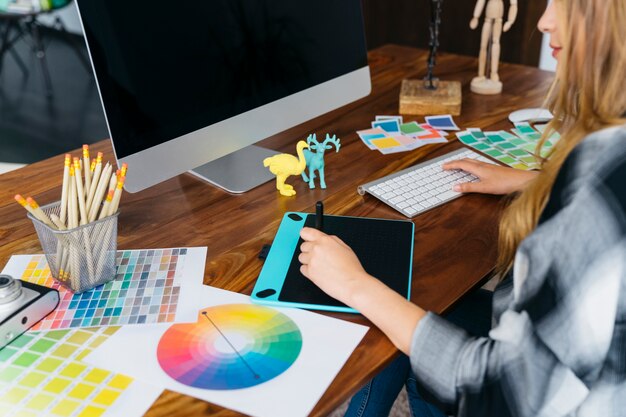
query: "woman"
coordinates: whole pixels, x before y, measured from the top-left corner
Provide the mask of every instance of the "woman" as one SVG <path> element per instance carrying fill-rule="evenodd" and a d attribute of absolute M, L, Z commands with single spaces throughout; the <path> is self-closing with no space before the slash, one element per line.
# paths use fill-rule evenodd
<path fill-rule="evenodd" d="M 532 178 L 511 170 L 493 169 L 469 160 L 447 165 L 446 169 L 464 169 L 480 177 L 479 185 L 462 184 L 459 190 L 498 193 L 519 192 L 503 216 L 500 229 L 498 270 L 502 279 L 493 296 L 493 317 L 495 324 L 487 336 L 471 335 L 452 323 L 409 302 L 366 273 L 351 249 L 338 239 L 312 229 L 302 229 L 301 272 L 333 297 L 357 309 L 379 327 L 401 351 L 408 355 L 417 383 L 440 405 L 460 416 L 626 416 L 626 185 L 626 36 L 626 2 L 622 0 L 554 0 L 540 21 L 539 28 L 549 35 L 558 63 L 557 80 L 548 100 L 555 117 L 548 130 L 559 130 L 563 136 L 541 172 Z"/>

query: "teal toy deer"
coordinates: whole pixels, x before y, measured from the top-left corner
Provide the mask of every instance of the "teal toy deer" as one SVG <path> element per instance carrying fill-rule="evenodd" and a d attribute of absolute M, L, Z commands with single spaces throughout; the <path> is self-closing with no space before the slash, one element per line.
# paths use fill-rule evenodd
<path fill-rule="evenodd" d="M 326 135 L 326 139 L 321 143 L 317 142 L 316 134 L 308 135 L 307 142 L 310 148 L 304 150 L 307 168 L 302 173 L 302 177 L 305 182 L 308 182 L 310 189 L 315 189 L 314 179 L 316 178 L 315 170 L 319 175 L 319 181 L 321 189 L 326 189 L 325 177 L 324 173 L 325 167 L 324 156 L 325 150 L 332 149 L 332 145 L 334 145 L 338 153 L 340 149 L 340 140 L 334 134 L 331 138 L 329 134 Z M 306 172 L 308 169 L 308 177 Z"/>

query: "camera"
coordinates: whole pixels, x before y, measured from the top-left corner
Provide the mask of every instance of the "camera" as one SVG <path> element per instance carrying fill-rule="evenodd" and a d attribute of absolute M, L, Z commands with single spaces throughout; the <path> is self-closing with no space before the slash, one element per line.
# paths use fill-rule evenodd
<path fill-rule="evenodd" d="M 35 324 L 44 318 L 56 308 L 59 302 L 59 294 L 57 290 L 19 280 L 7 275 L 0 275 L 0 350 Z"/>

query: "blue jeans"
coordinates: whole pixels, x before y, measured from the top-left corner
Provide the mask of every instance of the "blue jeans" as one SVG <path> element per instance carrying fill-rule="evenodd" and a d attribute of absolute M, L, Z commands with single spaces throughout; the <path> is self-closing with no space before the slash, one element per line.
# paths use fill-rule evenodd
<path fill-rule="evenodd" d="M 447 415 L 439 408 L 425 399 L 418 390 L 418 385 L 416 379 L 411 370 L 410 361 L 406 355 L 402 354 L 370 381 L 352 398 L 345 416 L 350 417 L 376 417 L 387 416 L 401 389 L 406 386 L 410 410 L 413 417 L 443 417 Z M 444 317 L 474 336 L 486 336 L 491 328 L 492 312 L 492 292 L 480 289 L 468 295 Z"/>

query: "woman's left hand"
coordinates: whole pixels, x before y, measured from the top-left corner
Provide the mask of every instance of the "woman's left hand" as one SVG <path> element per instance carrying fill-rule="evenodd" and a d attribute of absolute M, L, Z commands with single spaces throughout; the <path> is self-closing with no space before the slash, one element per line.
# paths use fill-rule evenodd
<path fill-rule="evenodd" d="M 300 271 L 315 284 L 332 297 L 346 304 L 351 306 L 351 297 L 359 286 L 365 280 L 375 279 L 367 274 L 352 249 L 337 237 L 328 235 L 316 229 L 310 228 L 303 228 L 300 235 L 305 242 L 301 245 L 299 259 L 302 264 Z"/>

